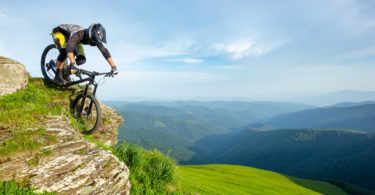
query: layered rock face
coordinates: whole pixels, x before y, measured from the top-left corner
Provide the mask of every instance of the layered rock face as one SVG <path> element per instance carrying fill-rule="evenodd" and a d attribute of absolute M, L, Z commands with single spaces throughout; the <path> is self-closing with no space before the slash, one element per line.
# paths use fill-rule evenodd
<path fill-rule="evenodd" d="M 29 155 L 19 156 L 14 159 L 10 159 L 6 162 L 0 165 L 0 180 L 6 180 L 15 179 L 29 182 L 34 186 L 42 191 L 44 190 L 54 192 L 61 194 L 129 194 L 130 185 L 129 180 L 129 171 L 125 164 L 117 159 L 111 152 L 102 149 L 84 139 L 76 130 L 72 128 L 68 119 L 60 116 L 58 117 L 49 117 L 45 122 L 46 131 L 57 137 L 57 143 L 43 147 L 41 151 L 31 157 Z"/>
<path fill-rule="evenodd" d="M 15 92 L 20 89 L 24 88 L 27 85 L 28 81 L 28 76 L 25 67 L 20 63 L 14 60 L 0 56 L 0 96 L 3 95 Z"/>
<path fill-rule="evenodd" d="M 94 138 L 100 141 L 104 144 L 108 146 L 112 146 L 116 144 L 118 140 L 117 141 L 118 133 L 118 128 L 119 126 L 123 121 L 122 117 L 112 108 L 107 106 L 106 105 L 101 103 L 100 105 L 102 113 L 102 123 L 100 127 L 92 134 Z"/>
<path fill-rule="evenodd" d="M 44 145 L 36 151 L 25 151 L 9 157 L 0 156 L 0 181 L 5 180 L 10 180 L 23 181 L 42 191 L 56 192 L 59 194 L 130 194 L 129 170 L 125 164 L 117 159 L 117 157 L 111 153 L 86 140 L 83 135 L 72 127 L 69 119 L 65 116 L 46 116 L 40 125 L 52 140 Z M 2 92 L 11 93 L 26 86 L 27 80 L 27 76 L 25 69 L 22 65 L 10 59 L 0 58 L 0 87 L 7 86 Z M 122 121 L 121 116 L 116 113 L 114 109 L 102 104 L 102 126 L 92 136 L 106 145 L 110 146 L 117 143 L 117 130 Z M 19 131 L 12 129 L 4 129 L 0 128 L 0 144 L 11 138 L 13 131 Z M 16 78 L 18 84 L 12 85 L 15 75 L 25 75 L 26 82 L 21 82 L 21 79 Z M 6 80 L 9 84 L 2 83 L 4 71 L 5 69 Z M 30 128 L 25 131 L 37 131 L 37 129 Z M 14 69 L 13 65 L 16 66 L 22 66 Z M 13 74 L 13 77 L 8 75 Z"/>

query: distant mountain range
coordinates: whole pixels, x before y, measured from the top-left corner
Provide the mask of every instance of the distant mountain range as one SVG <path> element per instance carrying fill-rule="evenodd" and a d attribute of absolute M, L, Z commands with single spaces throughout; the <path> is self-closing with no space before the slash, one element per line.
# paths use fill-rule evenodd
<path fill-rule="evenodd" d="M 283 114 L 272 118 L 264 122 L 269 126 L 274 129 L 287 128 L 325 128 L 348 129 L 352 129 L 375 132 L 375 102 L 363 102 L 361 103 L 345 103 L 337 104 L 332 106 L 319 108 L 309 109 L 301 111 Z"/>
<path fill-rule="evenodd" d="M 114 107 L 124 117 L 125 121 L 119 132 L 119 139 L 138 143 L 149 149 L 156 148 L 173 157 L 183 164 L 224 163 L 246 165 L 276 171 L 294 176 L 333 181 L 341 183 L 347 183 L 375 190 L 375 170 L 373 166 L 375 162 L 375 102 L 370 101 L 362 102 L 346 102 L 324 107 L 314 108 L 310 106 L 290 103 L 266 102 L 208 102 L 182 101 L 178 102 L 142 102 L 129 104 L 121 102 L 106 102 Z"/>
<path fill-rule="evenodd" d="M 120 128 L 119 139 L 137 143 L 148 149 L 157 148 L 165 153 L 170 155 L 178 160 L 187 160 L 191 158 L 193 153 L 189 148 L 198 140 L 209 135 L 214 135 L 227 133 L 238 127 L 242 127 L 250 122 L 254 122 L 263 119 L 272 117 L 285 112 L 291 112 L 310 108 L 310 106 L 290 103 L 264 102 L 224 102 L 220 101 L 212 102 L 182 101 L 176 102 L 142 102 L 129 104 L 122 102 L 105 102 L 108 104 L 115 107 L 118 112 L 124 117 L 124 123 Z"/>
<path fill-rule="evenodd" d="M 298 102 L 306 104 L 321 106 L 326 106 L 335 104 L 343 102 L 360 102 L 371 101 L 375 101 L 375 91 L 366 91 L 346 90 L 342 90 L 344 91 L 339 91 L 331 93 L 328 93 L 316 95 L 305 96 L 294 98 L 290 98 L 288 99 L 289 101 Z"/>

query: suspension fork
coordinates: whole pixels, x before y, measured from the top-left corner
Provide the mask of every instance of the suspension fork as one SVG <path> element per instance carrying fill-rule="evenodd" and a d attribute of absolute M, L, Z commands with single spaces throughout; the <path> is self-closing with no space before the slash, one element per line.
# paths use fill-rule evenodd
<path fill-rule="evenodd" d="M 94 100 L 91 99 L 88 112 L 88 115 L 91 114 L 92 107 L 94 103 Z M 93 83 L 94 87 L 93 95 L 94 97 L 92 98 L 96 98 L 96 92 L 98 85 L 97 83 Z"/>
<path fill-rule="evenodd" d="M 82 99 L 82 100 L 79 110 L 79 115 L 80 117 L 83 110 L 85 102 L 89 87 L 90 84 L 86 84 Z"/>
<path fill-rule="evenodd" d="M 91 80 L 87 85 L 86 83 L 85 89 L 83 95 L 81 107 L 80 106 L 79 113 L 81 114 L 83 110 L 86 98 L 88 93 L 89 87 L 91 85 L 95 86 L 94 87 L 93 93 L 94 99 L 95 97 L 98 85 L 99 84 L 95 83 L 95 77 L 94 75 L 91 79 Z M 94 103 L 92 99 L 91 98 L 88 109 L 89 108 L 86 112 L 87 112 L 87 116 L 89 116 L 91 114 L 92 106 Z"/>

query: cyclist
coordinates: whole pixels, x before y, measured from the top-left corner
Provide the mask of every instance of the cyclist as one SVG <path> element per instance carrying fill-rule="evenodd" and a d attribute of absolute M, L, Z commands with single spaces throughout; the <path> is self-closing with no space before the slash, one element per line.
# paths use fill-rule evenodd
<path fill-rule="evenodd" d="M 72 24 L 62 24 L 54 28 L 52 32 L 53 40 L 59 50 L 59 54 L 56 65 L 57 67 L 56 75 L 54 80 L 58 85 L 62 85 L 67 84 L 63 77 L 62 69 L 63 69 L 66 58 L 68 57 L 72 65 L 83 65 L 86 61 L 84 50 L 82 45 L 97 46 L 111 67 L 111 72 L 113 73 L 117 71 L 116 66 L 108 50 L 104 47 L 103 43 L 106 43 L 106 32 L 103 26 L 99 23 L 94 23 L 86 29 L 78 25 Z"/>

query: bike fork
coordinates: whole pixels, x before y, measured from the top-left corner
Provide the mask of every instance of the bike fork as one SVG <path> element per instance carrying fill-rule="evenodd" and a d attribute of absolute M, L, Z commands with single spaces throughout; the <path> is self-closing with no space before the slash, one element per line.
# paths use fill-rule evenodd
<path fill-rule="evenodd" d="M 82 101 L 82 102 L 79 109 L 79 116 L 81 116 L 84 106 L 86 98 L 88 92 L 89 84 L 87 84 L 85 88 L 85 90 L 83 94 Z"/>
<path fill-rule="evenodd" d="M 85 88 L 84 94 L 83 95 L 82 102 L 79 112 L 81 114 L 83 110 L 86 98 L 88 93 L 89 85 L 88 83 Z M 92 101 L 94 100 L 90 100 L 89 106 L 87 111 L 85 112 L 87 112 L 87 116 L 89 116 L 91 113 L 92 107 L 94 102 Z M 95 96 L 97 88 L 98 85 L 96 84 L 92 84 L 94 85 L 94 88 L 93 95 L 95 99 Z"/>
<path fill-rule="evenodd" d="M 94 102 L 93 101 L 92 99 L 90 102 L 88 113 L 88 115 L 91 114 L 92 106 Z M 98 84 L 94 83 L 93 86 L 94 84 L 94 88 L 93 95 L 95 99 L 96 93 L 96 92 Z"/>

